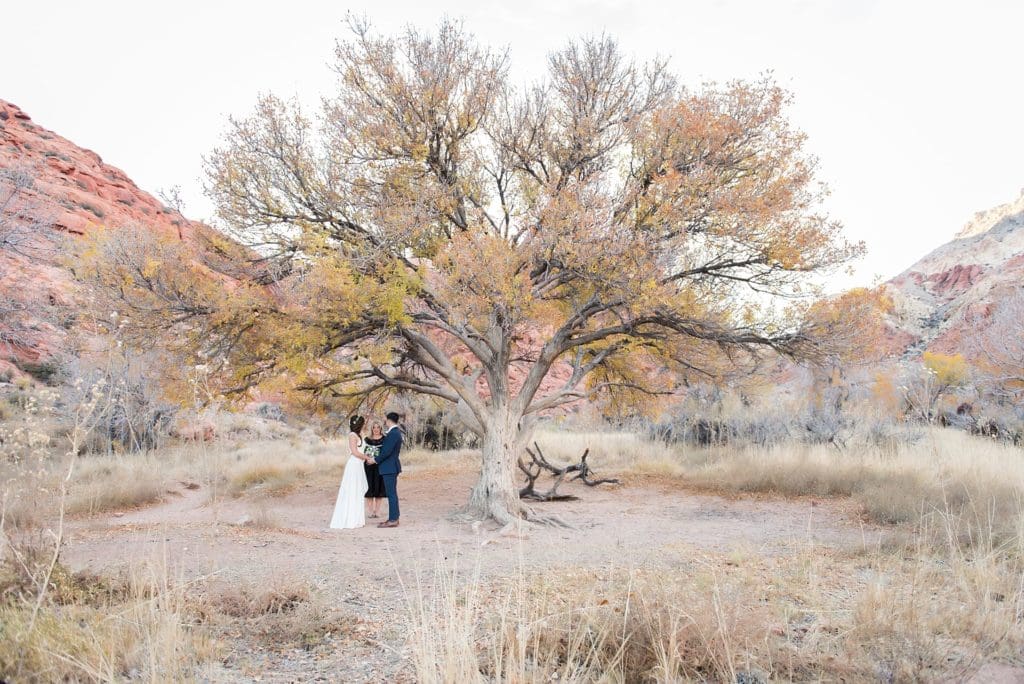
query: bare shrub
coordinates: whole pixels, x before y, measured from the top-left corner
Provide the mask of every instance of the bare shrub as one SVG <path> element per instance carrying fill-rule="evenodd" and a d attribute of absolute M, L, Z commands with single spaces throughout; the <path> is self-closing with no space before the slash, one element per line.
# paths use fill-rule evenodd
<path fill-rule="evenodd" d="M 0 168 L 0 285 L 6 279 L 8 269 L 16 260 L 47 261 L 53 254 L 56 243 L 51 221 L 32 196 L 35 185 L 36 171 L 29 167 Z M 58 303 L 45 296 L 43 288 L 16 287 L 16 283 L 7 283 L 0 295 L 0 354 L 24 362 L 25 358 L 34 358 L 45 339 L 50 335 L 57 317 Z"/>
<path fill-rule="evenodd" d="M 205 625 L 235 628 L 241 626 L 261 644 L 275 648 L 296 647 L 311 648 L 322 644 L 329 635 L 343 630 L 345 625 L 341 611 L 323 597 L 313 592 L 306 582 L 290 577 L 276 576 L 264 581 L 256 582 L 248 579 L 230 582 L 219 581 L 207 588 L 205 594 L 194 599 L 194 607 L 198 617 Z"/>
<path fill-rule="evenodd" d="M 967 382 L 967 368 L 963 355 L 947 355 L 925 351 L 919 364 L 912 364 L 905 368 L 901 386 L 904 398 L 906 415 L 921 422 L 930 423 L 938 422 L 941 411 L 941 401 L 954 395 L 955 391 Z"/>
<path fill-rule="evenodd" d="M 97 420 L 85 443 L 86 450 L 93 453 L 135 452 L 152 450 L 161 446 L 170 429 L 177 409 L 165 399 L 153 368 L 159 367 L 155 358 L 131 353 L 122 349 L 117 349 L 99 363 L 77 360 L 69 364 L 66 373 L 71 380 L 68 401 L 73 404 L 82 400 L 82 388 L 102 383 L 105 389 Z"/>
<path fill-rule="evenodd" d="M 1017 285 L 996 303 L 989 320 L 976 316 L 972 321 L 973 335 L 966 340 L 968 351 L 975 360 L 980 371 L 983 388 L 996 400 L 1018 402 L 1024 395 L 1024 287 Z"/>
<path fill-rule="evenodd" d="M 247 618 L 255 618 L 270 614 L 279 614 L 294 611 L 298 605 L 309 600 L 310 592 L 308 585 L 288 578 L 276 577 L 267 585 L 261 585 L 254 583 L 241 583 L 221 584 L 213 588 L 206 599 L 208 604 L 219 612 L 232 617 Z"/>

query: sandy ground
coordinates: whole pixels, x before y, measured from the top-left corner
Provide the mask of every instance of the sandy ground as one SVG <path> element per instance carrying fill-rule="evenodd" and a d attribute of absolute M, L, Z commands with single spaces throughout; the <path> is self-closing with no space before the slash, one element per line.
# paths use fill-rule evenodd
<path fill-rule="evenodd" d="M 211 677 L 219 681 L 374 681 L 406 679 L 411 670 L 400 627 L 407 600 L 418 584 L 428 584 L 440 562 L 486 578 L 556 566 L 578 566 L 598 568 L 664 567 L 668 572 L 695 554 L 740 552 L 773 555 L 795 554 L 810 544 L 838 549 L 877 543 L 883 532 L 859 522 L 853 512 L 834 502 L 723 498 L 686 492 L 675 485 L 653 483 L 593 489 L 570 484 L 562 490 L 582 496 L 578 502 L 536 504 L 542 512 L 554 512 L 576 529 L 545 528 L 530 530 L 525 536 L 502 534 L 499 529 L 455 521 L 453 514 L 465 500 L 476 474 L 427 471 L 402 475 L 399 483 L 403 515 L 399 529 L 378 529 L 373 519 L 362 529 L 341 531 L 327 529 L 336 494 L 334 486 L 306 483 L 287 495 L 261 502 L 252 498 L 211 500 L 208 491 L 180 487 L 161 504 L 139 510 L 71 521 L 63 560 L 73 568 L 109 572 L 155 559 L 165 559 L 172 575 L 185 580 L 214 573 L 220 581 L 270 582 L 292 577 L 314 585 L 332 604 L 343 605 L 353 620 L 370 625 L 362 644 L 349 639 L 335 648 L 275 650 L 236 644 Z M 279 527 L 264 530 L 237 523 L 263 506 Z"/>

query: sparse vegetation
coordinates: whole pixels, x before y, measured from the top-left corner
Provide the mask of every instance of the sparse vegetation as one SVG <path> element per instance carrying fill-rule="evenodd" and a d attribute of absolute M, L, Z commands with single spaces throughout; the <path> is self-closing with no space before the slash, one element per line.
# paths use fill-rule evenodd
<path fill-rule="evenodd" d="M 80 206 L 83 209 L 93 214 L 96 218 L 101 219 L 105 218 L 105 212 L 101 209 L 90 203 L 86 202 L 82 202 Z"/>
<path fill-rule="evenodd" d="M 413 674 L 419 682 L 499 679 L 580 681 L 601 677 L 624 681 L 817 679 L 837 672 L 852 680 L 883 675 L 892 679 L 962 677 L 982 662 L 1016 652 L 1023 645 L 1020 620 L 1024 471 L 1018 448 L 933 426 L 909 441 L 873 445 L 864 437 L 845 449 L 826 444 L 715 444 L 707 446 L 652 440 L 633 432 L 541 430 L 536 439 L 552 462 L 573 463 L 585 447 L 599 473 L 624 477 L 628 486 L 707 490 L 725 494 L 852 499 L 870 521 L 893 526 L 900 533 L 887 542 L 835 550 L 809 549 L 779 557 L 740 551 L 723 554 L 685 547 L 665 547 L 645 563 L 595 567 L 522 568 L 502 577 L 478 578 L 445 567 L 411 588 L 407 612 Z M 268 649 L 321 649 L 354 630 L 352 617 L 301 577 L 170 579 L 163 570 L 136 569 L 127 577 L 79 576 L 57 564 L 35 626 L 27 630 L 44 552 L 30 564 L 8 554 L 1 602 L 6 634 L 19 634 L 21 648 L 0 647 L 3 672 L 46 678 L 111 679 L 148 676 L 155 666 L 182 679 L 197 676 L 241 629 L 252 643 Z M 242 534 L 285 534 L 274 498 L 294 494 L 299 483 L 333 493 L 340 472 L 342 445 L 278 427 L 265 442 L 231 436 L 260 433 L 261 416 L 243 433 L 243 417 L 215 414 L 216 441 L 183 443 L 145 454 L 87 456 L 81 460 L 68 487 L 66 510 L 72 515 L 131 509 L 192 481 L 208 498 L 244 496 L 249 512 Z M 473 468 L 480 452 L 410 450 L 405 458 L 408 476 L 442 477 Z M 32 530 L 47 525 L 53 510 L 51 498 L 14 526 L 7 507 L 7 540 L 45 538 Z M 37 473 L 41 490 L 52 491 L 60 460 Z"/>
<path fill-rule="evenodd" d="M 522 571 L 503 581 L 485 583 L 471 573 L 455 573 L 448 566 L 436 574 L 438 581 L 415 590 L 408 611 L 417 682 L 506 681 L 814 681 L 825 679 L 911 681 L 966 678 L 984 658 L 1013 657 L 1024 643 L 1024 626 L 1016 609 L 1022 602 L 1020 565 L 999 560 L 998 555 L 961 549 L 951 538 L 950 556 L 934 556 L 907 549 L 837 553 L 816 549 L 786 559 L 758 556 L 719 557 L 689 551 L 667 556 L 663 567 L 564 568 L 539 574 Z"/>
<path fill-rule="evenodd" d="M 0 602 L 0 676 L 8 681 L 120 681 L 125 679 L 180 680 L 194 679 L 202 663 L 210 660 L 216 651 L 209 639 L 190 627 L 184 588 L 174 586 L 161 570 L 137 567 L 128 577 L 115 581 L 71 573 L 61 567 L 51 578 L 43 608 L 36 617 L 33 610 L 39 591 L 38 576 L 43 570 L 37 565 L 21 565 L 41 560 L 7 544 L 0 555 L 0 567 L 7 585 Z M 11 570 L 27 573 L 20 588 L 10 585 Z"/>

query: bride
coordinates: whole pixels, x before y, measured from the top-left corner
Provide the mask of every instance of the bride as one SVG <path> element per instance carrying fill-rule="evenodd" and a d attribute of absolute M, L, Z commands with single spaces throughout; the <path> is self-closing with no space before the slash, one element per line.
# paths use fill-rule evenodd
<path fill-rule="evenodd" d="M 350 420 L 350 432 L 348 436 L 348 443 L 350 455 L 345 467 L 334 511 L 330 525 L 331 529 L 349 529 L 365 526 L 365 517 L 364 496 L 368 488 L 363 462 L 372 461 L 361 451 L 362 443 L 361 432 L 366 420 L 361 416 L 353 416 Z"/>

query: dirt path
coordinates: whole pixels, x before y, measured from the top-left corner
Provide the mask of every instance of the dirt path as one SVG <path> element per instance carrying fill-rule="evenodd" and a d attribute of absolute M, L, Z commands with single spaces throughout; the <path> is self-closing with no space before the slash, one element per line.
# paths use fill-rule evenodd
<path fill-rule="evenodd" d="M 474 474 L 426 472 L 404 474 L 400 482 L 403 516 L 399 529 L 328 530 L 336 489 L 307 483 L 284 497 L 264 500 L 230 499 L 212 503 L 206 490 L 181 488 L 164 503 L 121 515 L 72 521 L 64 560 L 73 568 L 108 572 L 155 558 L 166 558 L 174 576 L 190 578 L 214 572 L 228 581 L 271 582 L 284 577 L 310 582 L 334 602 L 347 604 L 354 614 L 376 624 L 393 624 L 406 599 L 399 578 L 408 586 L 429 582 L 440 560 L 486 578 L 506 575 L 520 567 L 530 571 L 558 565 L 629 568 L 655 565 L 671 570 L 682 558 L 699 552 L 783 555 L 806 549 L 808 544 L 837 548 L 878 541 L 879 530 L 864 528 L 842 508 L 829 502 L 738 499 L 730 500 L 657 485 L 590 489 L 568 485 L 563 491 L 581 495 L 580 501 L 537 505 L 556 513 L 576 529 L 543 528 L 530 531 L 525 538 L 501 535 L 500 530 L 451 521 L 451 514 L 465 501 Z M 356 681 L 401 672 L 407 665 L 400 635 L 383 631 L 384 643 L 339 649 L 328 658 L 299 651 L 236 654 L 216 678 L 242 680 L 260 671 L 263 681 L 336 680 Z M 279 527 L 265 530 L 237 524 L 245 516 L 252 516 L 261 505 Z"/>

